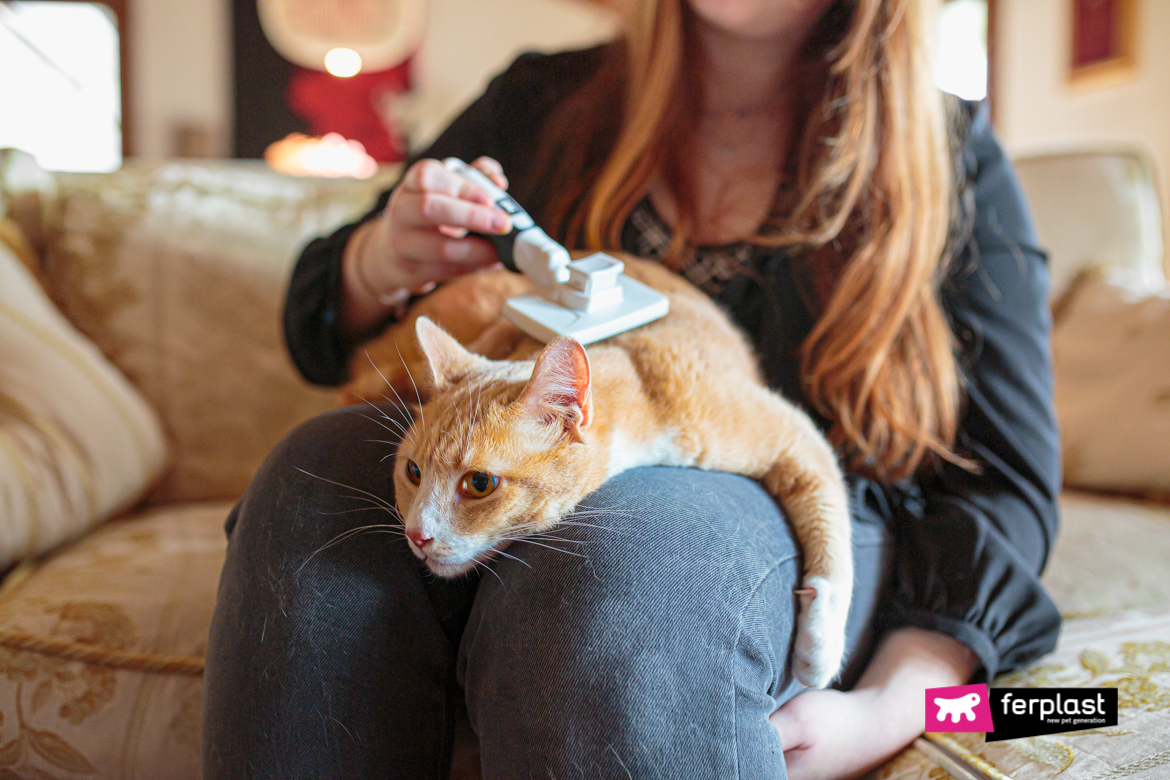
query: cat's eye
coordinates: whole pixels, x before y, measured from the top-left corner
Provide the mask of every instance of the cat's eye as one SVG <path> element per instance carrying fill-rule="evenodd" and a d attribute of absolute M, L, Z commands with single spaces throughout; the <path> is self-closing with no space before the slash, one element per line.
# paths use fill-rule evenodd
<path fill-rule="evenodd" d="M 421 481 L 421 471 L 417 464 L 412 460 L 408 460 L 405 467 L 405 471 L 412 484 L 419 485 Z"/>
<path fill-rule="evenodd" d="M 474 471 L 464 475 L 461 483 L 461 487 L 464 493 L 473 498 L 482 498 L 492 493 L 499 484 L 499 478 L 495 475 L 484 472 Z"/>

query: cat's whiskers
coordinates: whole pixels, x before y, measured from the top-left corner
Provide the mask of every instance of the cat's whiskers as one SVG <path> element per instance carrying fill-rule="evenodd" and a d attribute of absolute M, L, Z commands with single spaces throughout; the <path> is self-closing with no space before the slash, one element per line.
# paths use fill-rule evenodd
<path fill-rule="evenodd" d="M 584 523 L 566 518 L 560 521 L 558 525 L 581 527 L 611 532 L 621 534 L 627 534 L 633 532 L 629 529 L 620 528 L 609 526 L 605 526 L 596 524 Z"/>
<path fill-rule="evenodd" d="M 362 414 L 361 416 L 366 419 L 378 425 L 387 431 L 392 435 L 397 433 L 396 431 L 375 418 Z M 374 408 L 377 409 L 376 405 Z"/>
<path fill-rule="evenodd" d="M 373 505 L 371 509 L 376 508 L 389 514 L 400 522 L 404 522 L 401 513 L 395 508 L 390 508 L 381 503 L 375 501 L 360 495 L 344 495 L 343 497 L 351 500 L 365 502 Z"/>
<path fill-rule="evenodd" d="M 401 353 L 396 340 L 394 342 L 396 351 L 405 369 L 414 389 L 418 403 L 419 413 L 422 419 L 424 433 L 427 425 L 420 394 L 417 385 L 407 364 Z"/>
<path fill-rule="evenodd" d="M 530 564 L 517 557 L 497 548 L 492 548 L 489 552 L 493 555 L 497 555 L 517 561 L 528 568 L 532 568 Z"/>
<path fill-rule="evenodd" d="M 363 533 L 379 533 L 400 534 L 404 535 L 404 531 L 399 525 L 383 524 L 374 524 L 346 530 L 315 550 L 303 561 L 294 574 L 294 578 L 298 578 L 303 569 L 320 553 L 348 539 Z"/>
<path fill-rule="evenodd" d="M 407 432 L 407 428 L 402 425 L 402 423 L 386 414 L 384 410 L 367 399 L 363 398 L 362 400 L 378 413 L 381 417 L 396 428 L 400 436 L 405 436 Z M 385 424 L 381 426 L 393 433 Z"/>
<path fill-rule="evenodd" d="M 502 578 L 485 562 L 478 559 L 478 557 L 471 560 L 474 567 L 481 567 L 486 570 L 494 576 L 503 584 Z"/>
<path fill-rule="evenodd" d="M 575 557 L 583 558 L 588 558 L 588 556 L 578 553 L 556 547 L 552 545 L 540 542 L 528 537 L 513 537 L 511 541 L 532 544 L 536 546 L 563 553 Z"/>
<path fill-rule="evenodd" d="M 477 421 L 480 408 L 480 402 L 482 398 L 483 379 L 481 378 L 477 384 L 478 396 L 475 401 L 474 406 L 472 404 L 472 391 L 468 392 L 469 422 L 465 435 L 464 453 L 470 451 L 471 443 L 471 435 Z"/>
<path fill-rule="evenodd" d="M 453 443 L 455 451 L 452 457 L 447 460 L 448 465 L 452 467 L 457 466 L 461 458 L 460 443 L 456 437 L 444 428 L 440 433 L 449 437 Z"/>
<path fill-rule="evenodd" d="M 590 540 L 571 539 L 557 535 L 557 533 L 569 530 L 564 528 L 556 527 L 546 530 L 523 534 L 526 538 L 551 539 L 576 544 L 588 544 Z"/>
<path fill-rule="evenodd" d="M 402 517 L 397 507 L 377 495 L 355 487 L 319 476 L 298 467 L 293 467 L 298 471 L 308 476 L 333 485 L 347 489 L 373 500 L 398 517 Z"/>
<path fill-rule="evenodd" d="M 412 419 L 408 406 L 401 398 L 383 373 L 374 362 L 369 354 L 367 349 L 365 353 L 368 361 L 379 376 L 387 386 L 395 395 L 398 400 L 397 403 L 393 401 L 384 394 L 380 396 L 389 403 L 395 406 L 402 415 L 408 419 Z M 405 430 L 402 434 L 405 435 Z"/>

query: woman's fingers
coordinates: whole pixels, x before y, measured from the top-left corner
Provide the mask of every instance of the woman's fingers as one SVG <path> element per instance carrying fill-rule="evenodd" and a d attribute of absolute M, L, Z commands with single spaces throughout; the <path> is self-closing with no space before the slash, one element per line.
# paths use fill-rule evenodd
<path fill-rule="evenodd" d="M 395 204 L 399 224 L 412 227 L 443 225 L 456 228 L 464 228 L 473 232 L 503 234 L 511 230 L 511 221 L 507 214 L 496 208 L 477 204 L 442 193 L 405 191 Z"/>
<path fill-rule="evenodd" d="M 427 281 L 441 281 L 499 261 L 494 249 L 488 242 L 477 238 L 453 238 L 443 235 L 436 230 L 414 229 L 401 231 L 394 239 L 394 251 L 401 259 L 404 266 L 427 276 Z"/>
<path fill-rule="evenodd" d="M 503 171 L 501 164 L 493 158 L 485 156 L 481 156 L 472 163 L 472 166 L 489 177 L 499 188 L 506 190 L 508 187 L 508 180 Z"/>
<path fill-rule="evenodd" d="M 462 176 L 449 170 L 437 160 L 427 159 L 418 162 L 409 169 L 399 187 L 410 192 L 443 194 L 448 196 L 486 205 L 492 205 L 491 197 L 481 188 Z"/>

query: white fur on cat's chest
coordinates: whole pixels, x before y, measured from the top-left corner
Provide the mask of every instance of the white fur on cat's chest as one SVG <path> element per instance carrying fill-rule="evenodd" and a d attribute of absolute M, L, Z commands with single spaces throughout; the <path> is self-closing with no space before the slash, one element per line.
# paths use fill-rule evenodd
<path fill-rule="evenodd" d="M 610 441 L 609 456 L 609 467 L 607 473 L 607 480 L 629 469 L 648 466 L 690 467 L 695 465 L 695 458 L 684 454 L 677 445 L 671 433 L 663 433 L 648 443 L 636 442 L 619 430 L 615 430 Z"/>

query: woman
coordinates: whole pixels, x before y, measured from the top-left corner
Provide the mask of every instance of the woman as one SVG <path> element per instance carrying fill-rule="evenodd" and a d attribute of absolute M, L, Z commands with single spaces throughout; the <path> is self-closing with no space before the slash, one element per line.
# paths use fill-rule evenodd
<path fill-rule="evenodd" d="M 851 485 L 857 578 L 843 691 L 798 692 L 788 667 L 799 553 L 778 510 L 758 486 L 744 478 L 679 469 L 639 469 L 614 479 L 586 502 L 588 522 L 564 528 L 574 555 L 529 544 L 479 579 L 444 581 L 425 576 L 402 539 L 392 534 L 338 537 L 370 523 L 366 497 L 393 498 L 387 436 L 359 411 L 334 412 L 303 425 L 270 456 L 229 521 L 229 551 L 210 639 L 205 706 L 205 770 L 207 777 L 445 777 L 454 722 L 464 706 L 480 739 L 485 777 L 837 778 L 854 776 L 889 758 L 924 729 L 924 689 L 989 678 L 1051 650 L 1061 619 L 1037 578 L 1055 536 L 1059 465 L 1047 340 L 1046 271 L 1018 184 L 982 113 L 944 98 L 932 85 L 926 46 L 932 23 L 927 0 L 639 0 L 623 42 L 586 51 L 520 58 L 433 144 L 365 219 L 307 247 L 291 282 L 286 319 L 289 348 L 305 377 L 322 384 L 340 384 L 352 349 L 434 284 L 497 262 L 489 243 L 466 232 L 507 232 L 510 222 L 473 185 L 443 169 L 433 158 L 470 158 L 571 246 L 623 249 L 667 263 L 715 297 L 754 340 L 768 382 L 815 413 L 846 464 Z"/>

